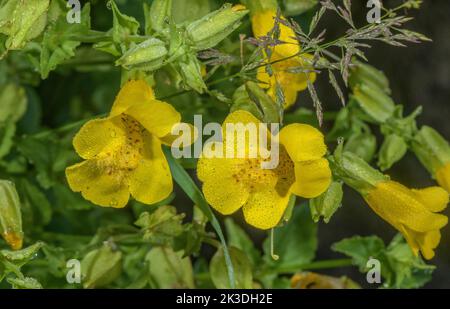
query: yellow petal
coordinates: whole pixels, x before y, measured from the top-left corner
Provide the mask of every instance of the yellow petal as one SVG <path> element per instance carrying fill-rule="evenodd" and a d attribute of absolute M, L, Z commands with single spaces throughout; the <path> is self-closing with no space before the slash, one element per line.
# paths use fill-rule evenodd
<path fill-rule="evenodd" d="M 98 163 L 98 160 L 93 159 L 71 166 L 66 169 L 66 178 L 71 189 L 75 192 L 81 192 L 82 196 L 93 203 L 101 206 L 108 207 L 121 208 L 125 206 L 129 199 L 129 194 L 128 187 L 123 179 L 117 177 L 117 175 L 113 173 L 108 174 L 101 164 Z"/>
<path fill-rule="evenodd" d="M 205 147 L 203 150 L 202 154 L 198 161 L 197 166 L 197 176 L 200 181 L 205 182 L 210 180 L 212 181 L 218 178 L 229 178 L 233 176 L 234 170 L 234 166 L 237 165 L 237 159 L 227 158 L 223 157 L 213 157 L 212 150 Z M 223 147 L 222 143 L 216 143 L 218 145 Z M 210 153 L 207 149 L 211 151 Z"/>
<path fill-rule="evenodd" d="M 323 134 L 315 128 L 309 125 L 295 123 L 284 127 L 280 132 L 280 143 L 284 145 L 289 155 L 294 162 L 316 160 L 321 158 L 326 153 L 327 149 L 324 140 Z"/>
<path fill-rule="evenodd" d="M 188 123 L 179 123 L 175 125 L 173 133 L 174 132 L 178 132 L 181 134 L 172 134 L 172 132 L 160 138 L 161 142 L 166 145 L 171 146 L 174 141 L 180 138 L 183 142 L 187 142 L 182 146 L 187 146 L 193 144 L 197 139 L 199 135 L 198 129 L 192 125 Z M 189 134 L 189 136 L 184 137 L 184 134 Z"/>
<path fill-rule="evenodd" d="M 173 190 L 173 184 L 170 169 L 167 161 L 161 148 L 161 142 L 155 137 L 148 134 L 144 138 L 144 146 L 143 157 L 137 168 L 130 173 L 129 178 L 129 189 L 132 195 L 136 200 L 145 204 L 154 204 L 168 197 Z"/>
<path fill-rule="evenodd" d="M 298 42 L 295 38 L 296 36 L 294 31 L 289 27 L 279 22 L 280 32 L 278 39 L 284 43 L 278 45 L 274 47 L 274 52 L 280 57 L 288 57 L 296 54 L 300 52 L 300 47 Z M 258 12 L 252 16 L 252 27 L 254 36 L 257 37 L 266 36 L 273 28 L 275 24 L 276 11 L 272 10 L 266 10 L 264 11 Z"/>
<path fill-rule="evenodd" d="M 112 143 L 116 143 L 124 139 L 127 134 L 119 117 L 110 117 L 108 118 L 91 120 L 86 123 L 75 136 L 73 140 L 73 145 L 76 151 L 82 158 L 87 159 L 92 158 L 99 153 L 106 147 L 111 145 Z"/>
<path fill-rule="evenodd" d="M 247 189 L 238 179 L 232 178 L 217 178 L 213 179 L 210 179 L 203 184 L 202 189 L 206 200 L 213 208 L 219 212 L 224 215 L 228 215 L 233 213 L 239 209 L 247 201 L 249 194 Z"/>
<path fill-rule="evenodd" d="M 434 186 L 436 187 L 430 187 L 423 189 L 415 190 L 417 189 L 412 189 L 416 196 L 423 204 L 428 209 L 433 212 L 439 212 L 445 209 L 449 201 L 449 193 L 440 187 Z"/>
<path fill-rule="evenodd" d="M 110 115 L 114 116 L 125 112 L 129 108 L 135 104 L 148 103 L 155 99 L 153 89 L 143 80 L 130 80 L 123 86 L 118 94 L 112 107 Z"/>
<path fill-rule="evenodd" d="M 446 164 L 438 169 L 437 168 L 436 175 L 436 179 L 439 185 L 449 192 L 450 194 L 450 162 Z"/>
<path fill-rule="evenodd" d="M 248 224 L 260 229 L 269 229 L 275 227 L 281 219 L 285 211 L 289 201 L 289 194 L 282 196 L 273 188 L 269 187 L 265 190 L 251 193 L 246 203 L 243 207 L 243 212 L 245 220 Z"/>
<path fill-rule="evenodd" d="M 147 130 L 158 137 L 163 137 L 171 132 L 173 126 L 179 123 L 181 119 L 180 115 L 173 106 L 167 103 L 155 100 L 148 102 L 134 104 L 125 111 L 126 114 L 132 117 L 140 123 Z"/>
<path fill-rule="evenodd" d="M 291 189 L 293 193 L 299 196 L 307 198 L 311 198 L 316 197 L 326 191 L 329 186 L 331 182 L 331 172 L 328 161 L 322 158 L 318 160 L 302 162 L 295 162 L 295 183 L 293 184 Z"/>
<path fill-rule="evenodd" d="M 434 250 L 438 245 L 440 241 L 441 237 L 441 234 L 439 230 L 435 230 L 426 233 L 422 235 L 421 244 L 421 251 L 425 259 L 431 259 L 435 256 Z"/>

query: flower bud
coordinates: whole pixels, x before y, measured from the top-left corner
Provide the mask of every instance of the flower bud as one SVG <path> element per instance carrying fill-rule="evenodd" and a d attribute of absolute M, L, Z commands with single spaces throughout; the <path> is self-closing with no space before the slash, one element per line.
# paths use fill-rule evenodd
<path fill-rule="evenodd" d="M 360 84 L 353 89 L 353 97 L 357 102 L 362 109 L 375 121 L 379 123 L 383 123 L 387 120 L 394 114 L 395 110 L 395 104 L 391 98 L 381 90 L 377 88 L 373 88 L 365 84 Z"/>
<path fill-rule="evenodd" d="M 276 102 L 255 82 L 246 82 L 245 86 L 250 99 L 256 104 L 262 112 L 264 118 L 263 121 L 267 123 L 279 123 L 281 118 L 282 110 L 281 106 L 278 106 Z"/>
<path fill-rule="evenodd" d="M 81 267 L 83 279 L 83 284 L 84 288 L 96 288 L 105 286 L 112 282 L 120 275 L 122 268 L 121 259 L 122 261 L 122 253 L 119 251 L 114 251 L 109 244 L 105 244 L 100 248 L 89 252 L 83 259 L 81 263 Z"/>
<path fill-rule="evenodd" d="M 378 163 L 377 163 L 382 171 L 389 169 L 392 165 L 400 160 L 406 153 L 408 149 L 408 146 L 404 139 L 396 134 L 389 134 L 385 139 L 380 149 Z"/>
<path fill-rule="evenodd" d="M 194 55 L 187 55 L 184 60 L 179 62 L 180 69 L 180 73 L 183 78 L 184 83 L 189 87 L 200 93 L 202 93 L 207 88 L 204 82 L 202 75 L 202 70 L 200 62 Z"/>
<path fill-rule="evenodd" d="M 256 104 L 250 98 L 247 92 L 245 85 L 243 85 L 238 88 L 235 91 L 232 98 L 233 104 L 230 109 L 230 112 L 233 112 L 237 110 L 244 110 L 249 112 L 259 119 L 261 120 L 264 118 L 262 113 Z"/>
<path fill-rule="evenodd" d="M 198 20 L 193 22 L 187 26 L 187 33 L 192 43 L 192 47 L 196 50 L 202 50 L 214 47 L 216 45 L 224 39 L 236 29 L 239 27 L 241 18 L 245 16 L 249 11 L 242 5 L 236 5 L 232 6 L 229 4 L 225 4 L 222 8 L 211 13 Z"/>
<path fill-rule="evenodd" d="M 311 212 L 312 219 L 317 223 L 322 216 L 325 223 L 328 223 L 331 217 L 341 205 L 342 200 L 343 196 L 342 183 L 343 182 L 333 181 L 325 192 L 321 195 L 315 198 L 311 199 L 309 203 Z"/>
<path fill-rule="evenodd" d="M 20 204 L 19 198 L 14 183 L 6 180 L 0 180 L 0 232 L 2 236 L 12 249 L 17 250 L 22 248 L 23 239 L 22 222 Z"/>
<path fill-rule="evenodd" d="M 120 65 L 127 69 L 135 69 L 135 68 L 148 71 L 153 71 L 161 67 L 164 63 L 165 58 L 168 53 L 164 43 L 160 40 L 155 38 L 151 38 L 133 47 L 124 53 L 122 57 L 116 61 L 116 65 Z"/>

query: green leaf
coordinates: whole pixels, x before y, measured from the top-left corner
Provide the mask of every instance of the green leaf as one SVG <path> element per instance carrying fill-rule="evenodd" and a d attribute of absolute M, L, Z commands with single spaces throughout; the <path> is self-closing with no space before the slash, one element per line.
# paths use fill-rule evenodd
<path fill-rule="evenodd" d="M 360 271 L 367 271 L 366 265 L 368 260 L 372 257 L 377 257 L 385 248 L 384 242 L 376 236 L 363 237 L 359 236 L 354 236 L 354 237 L 345 239 L 333 244 L 332 249 L 334 251 L 342 253 L 352 258 L 353 260 L 353 264 L 359 267 Z"/>
<path fill-rule="evenodd" d="M 65 5 L 58 1 L 52 1 L 51 10 L 55 16 L 55 21 L 49 24 L 46 30 L 41 44 L 40 63 L 40 68 L 41 76 L 43 79 L 47 78 L 50 72 L 56 69 L 57 66 L 66 60 L 74 57 L 76 48 L 82 43 L 77 37 L 86 35 L 90 28 L 90 4 L 88 3 L 84 6 L 81 12 L 81 22 L 72 24 L 68 23 L 66 19 L 66 12 Z"/>
<path fill-rule="evenodd" d="M 36 0 L 30 1 L 13 0 L 4 2 L 4 4 L 0 9 L 0 17 L 2 17 L 0 23 L 0 32 L 8 35 L 9 36 L 6 42 L 6 48 L 11 50 L 20 49 L 30 40 L 38 36 L 44 30 L 47 20 L 47 11 L 49 7 L 50 0 Z"/>
<path fill-rule="evenodd" d="M 251 264 L 246 254 L 242 251 L 234 247 L 229 248 L 232 263 L 236 273 L 235 280 L 235 288 L 242 289 L 248 289 L 252 288 L 253 282 L 253 277 L 251 268 Z M 212 258 L 210 262 L 210 275 L 213 282 L 216 288 L 221 289 L 227 289 L 232 288 L 228 279 L 227 272 L 227 268 L 224 261 L 224 252 L 222 248 L 220 248 Z"/>
<path fill-rule="evenodd" d="M 260 253 L 256 248 L 253 242 L 246 232 L 230 218 L 226 218 L 225 223 L 227 234 L 228 243 L 230 247 L 234 247 L 240 250 L 246 254 L 250 261 L 252 266 L 256 266 L 261 259 Z"/>
<path fill-rule="evenodd" d="M 7 121 L 5 125 L 4 126 L 0 126 L 0 160 L 7 155 L 8 155 L 13 146 L 13 138 L 15 134 L 16 130 L 16 126 L 14 122 L 12 121 Z"/>
<path fill-rule="evenodd" d="M 33 212 L 33 219 L 36 214 L 38 220 L 33 220 L 33 223 L 40 226 L 46 225 L 50 222 L 52 215 L 52 208 L 46 196 L 39 188 L 34 185 L 29 181 L 24 179 L 21 183 L 21 191 L 23 195 L 23 201 L 28 203 L 32 206 Z"/>
<path fill-rule="evenodd" d="M 43 288 L 41 284 L 34 278 L 28 277 L 24 277 L 26 278 L 9 278 L 8 277 L 7 282 L 11 284 L 14 289 L 41 289 Z"/>
<path fill-rule="evenodd" d="M 164 289 L 173 288 L 194 288 L 193 272 L 191 262 L 189 257 L 183 257 L 183 252 L 174 252 L 172 248 L 168 247 L 155 247 L 151 249 L 146 258 L 149 263 L 149 273 L 155 284 L 155 288 L 160 288 Z"/>
<path fill-rule="evenodd" d="M 163 149 L 169 164 L 173 178 L 187 195 L 202 211 L 208 219 L 216 232 L 219 238 L 223 248 L 225 263 L 227 267 L 228 276 L 231 288 L 234 288 L 235 278 L 234 280 L 235 273 L 223 232 L 217 219 L 209 206 L 202 193 L 181 165 L 173 158 L 169 148 L 164 147 Z"/>
<path fill-rule="evenodd" d="M 279 260 L 274 260 L 271 255 L 270 246 L 270 238 L 265 239 L 263 246 L 265 254 L 264 258 L 267 264 L 272 266 L 276 270 L 288 269 L 311 262 L 314 258 L 317 247 L 317 224 L 314 223 L 311 218 L 309 208 L 306 204 L 302 204 L 295 207 L 290 221 L 285 225 L 274 230 L 274 254 L 279 256 Z"/>
<path fill-rule="evenodd" d="M 366 272 L 369 270 L 366 265 L 370 258 L 374 258 L 379 260 L 381 265 L 381 274 L 383 278 L 383 287 L 392 288 L 417 288 L 422 286 L 431 279 L 432 273 L 435 267 L 434 266 L 425 264 L 419 256 L 415 256 L 409 246 L 404 240 L 401 234 L 397 234 L 387 248 L 382 240 L 375 236 L 364 237 L 358 236 L 341 240 L 340 242 L 333 244 L 332 249 L 351 257 L 354 265 L 358 266 L 360 272 Z"/>
<path fill-rule="evenodd" d="M 31 260 L 36 257 L 37 252 L 44 246 L 44 242 L 36 242 L 36 243 L 26 248 L 19 250 L 14 251 L 8 250 L 1 250 L 0 253 L 0 260 L 3 259 L 19 267 L 23 266 Z"/>

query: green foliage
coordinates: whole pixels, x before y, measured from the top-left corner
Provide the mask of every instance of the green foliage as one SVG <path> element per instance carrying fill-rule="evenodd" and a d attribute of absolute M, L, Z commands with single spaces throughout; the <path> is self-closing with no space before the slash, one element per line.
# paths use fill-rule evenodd
<path fill-rule="evenodd" d="M 381 239 L 375 236 L 365 237 L 357 236 L 342 240 L 334 244 L 332 248 L 333 250 L 344 254 L 351 257 L 354 265 L 358 266 L 361 272 L 366 272 L 371 269 L 367 267 L 367 263 L 370 258 L 374 258 L 379 260 L 381 264 L 381 274 L 383 278 L 383 287 L 388 288 L 417 288 L 422 286 L 426 283 L 431 280 L 431 275 L 435 267 L 424 263 L 422 259 L 414 254 L 400 234 L 397 234 L 387 247 Z"/>
<path fill-rule="evenodd" d="M 402 9 L 418 6 L 414 1 L 406 2 L 385 16 L 381 25 L 355 27 L 348 0 L 343 7 L 330 1 L 279 1 L 282 15 L 295 17 L 282 22 L 292 28 L 302 45 L 302 52 L 313 55 L 311 69 L 319 73 L 325 70 L 338 99 L 346 106 L 335 112 L 326 110 L 320 103 L 320 90 L 308 85 L 316 109 L 305 107 L 283 110 L 284 92 L 278 84 L 274 98 L 262 88 L 256 74 L 260 68 L 272 76 L 275 63 L 265 63 L 263 52 L 270 53 L 270 46 L 279 45 L 279 17 L 267 37 L 251 38 L 250 14 L 261 9 L 277 10 L 277 1 L 241 0 L 247 9 L 217 0 L 89 1 L 82 7 L 80 23 L 68 23 L 66 0 L 0 0 L 0 227 L 0 231 L 6 241 L 0 240 L 0 287 L 27 288 L 289 288 L 291 275 L 304 270 L 332 266 L 345 266 L 348 261 L 316 261 L 318 222 L 321 217 L 328 223 L 341 204 L 343 196 L 342 182 L 355 187 L 388 179 L 370 166 L 375 159 L 382 170 L 389 169 L 411 149 L 433 175 L 437 166 L 450 160 L 448 142 L 432 128 L 424 126 L 417 130 L 416 118 L 420 109 L 407 116 L 392 98 L 388 79 L 384 73 L 357 59 L 365 59 L 362 49 L 373 40 L 394 44 L 428 39 L 420 34 L 402 29 L 407 17 L 399 15 Z M 66 167 L 80 161 L 71 144 L 74 134 L 89 119 L 105 116 L 122 82 L 142 77 L 153 86 L 157 98 L 173 105 L 188 123 L 194 114 L 202 114 L 204 123 L 212 121 L 221 122 L 229 112 L 242 109 L 249 111 L 263 122 L 284 124 L 296 122 L 318 125 L 325 121 L 333 127 L 325 139 L 332 143 L 342 136 L 344 140 L 330 159 L 334 180 L 328 190 L 320 196 L 298 205 L 292 196 L 281 223 L 258 245 L 257 232 L 242 226 L 228 216 L 223 225 L 207 203 L 191 169 L 197 164 L 195 160 L 175 160 L 168 149 L 164 148 L 176 188 L 167 199 L 154 205 L 144 205 L 132 200 L 124 210 L 97 207 L 69 189 L 64 172 Z M 414 256 L 405 242 L 397 236 L 387 247 L 380 239 L 374 236 L 350 238 L 335 244 L 334 249 L 352 258 L 352 263 L 365 273 L 368 257 L 378 257 L 384 265 L 382 273 L 386 287 L 418 288 L 430 280 L 433 268 Z M 319 22 L 328 13 L 334 13 L 351 27 L 340 37 L 327 42 Z M 67 282 L 67 260 L 81 260 L 81 285 Z M 6 233 L 23 236 L 24 249 L 12 251 Z M 340 85 L 343 81 L 350 89 L 349 101 Z M 377 146 L 377 127 L 384 138 Z M 287 68 L 292 73 L 305 68 Z"/>

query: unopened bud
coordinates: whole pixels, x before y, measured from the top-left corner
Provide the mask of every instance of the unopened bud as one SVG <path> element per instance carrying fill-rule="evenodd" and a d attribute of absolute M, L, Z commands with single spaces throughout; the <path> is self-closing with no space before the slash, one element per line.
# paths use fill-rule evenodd
<path fill-rule="evenodd" d="M 160 40 L 155 38 L 151 38 L 133 47 L 123 54 L 121 58 L 116 61 L 116 65 L 120 65 L 127 69 L 139 69 L 147 71 L 153 71 L 161 67 L 164 63 L 165 58 L 168 53 L 164 43 Z"/>
<path fill-rule="evenodd" d="M 20 204 L 19 198 L 14 183 L 6 180 L 0 180 L 0 232 L 2 236 L 12 249 L 17 250 L 22 248 L 23 240 L 22 222 Z"/>
<path fill-rule="evenodd" d="M 379 123 L 383 123 L 387 121 L 391 117 L 392 117 L 395 111 L 395 104 L 391 98 L 385 93 L 381 90 L 375 87 L 371 87 L 365 84 L 361 84 L 353 89 L 353 97 L 357 102 L 362 109 L 375 121 Z"/>

